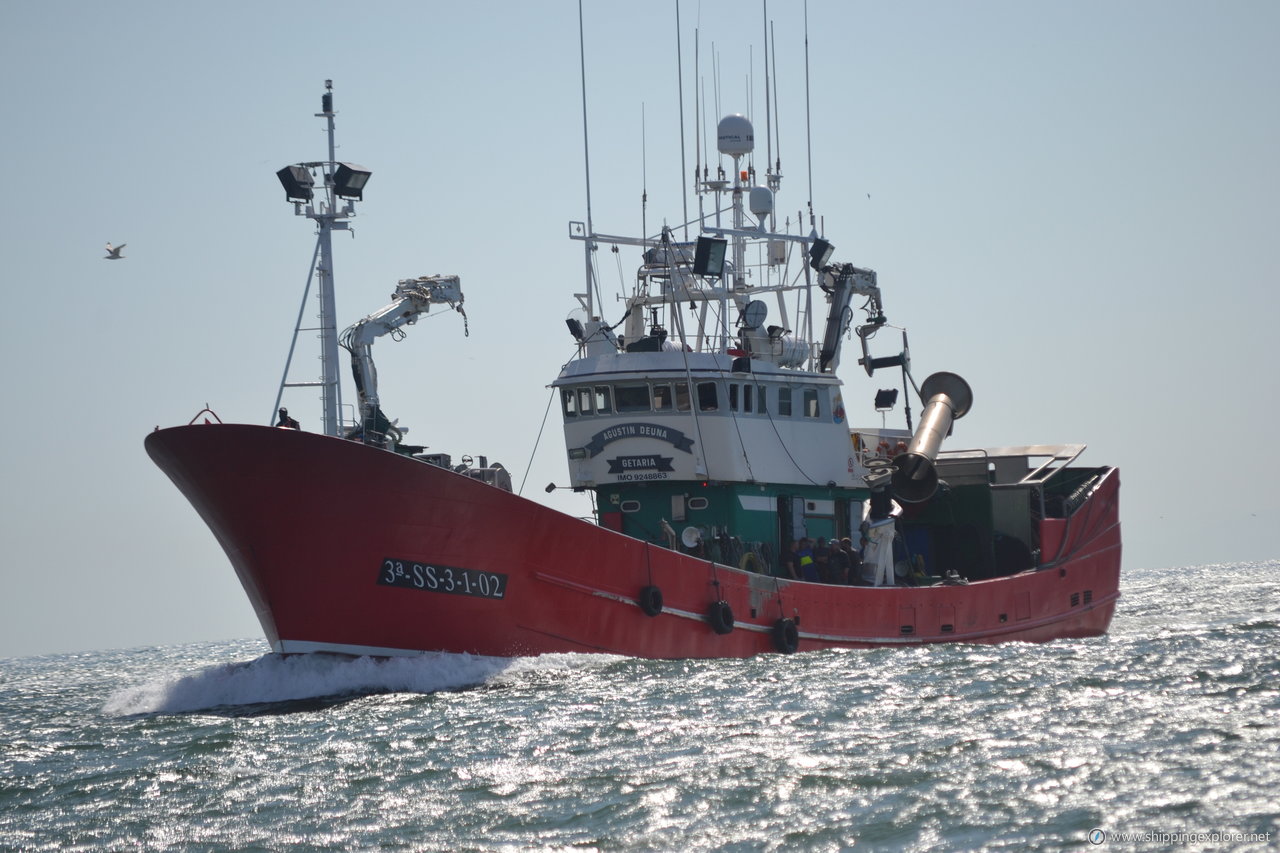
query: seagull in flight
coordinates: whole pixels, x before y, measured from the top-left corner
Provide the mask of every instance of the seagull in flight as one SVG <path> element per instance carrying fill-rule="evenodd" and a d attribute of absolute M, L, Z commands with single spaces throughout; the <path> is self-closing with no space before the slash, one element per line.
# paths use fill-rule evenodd
<path fill-rule="evenodd" d="M 122 259 L 125 257 L 120 254 L 121 250 L 128 244 L 122 244 L 114 247 L 109 241 L 105 247 L 108 254 L 103 258 L 111 260 Z"/>

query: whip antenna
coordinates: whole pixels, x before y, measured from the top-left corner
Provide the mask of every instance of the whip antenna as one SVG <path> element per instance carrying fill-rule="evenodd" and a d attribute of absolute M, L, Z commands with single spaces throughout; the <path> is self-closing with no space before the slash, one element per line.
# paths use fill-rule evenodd
<path fill-rule="evenodd" d="M 682 180 L 683 229 L 685 239 L 688 240 L 688 225 L 689 221 L 688 206 L 687 171 L 685 132 L 685 118 L 683 102 L 682 48 L 681 44 L 679 0 L 675 0 L 676 24 L 678 95 L 680 130 L 681 170 Z"/>
<path fill-rule="evenodd" d="M 770 102 L 769 49 L 768 40 L 768 29 L 767 0 L 762 1 L 762 14 L 765 32 L 764 57 L 764 76 L 766 124 L 766 172 L 768 172 L 773 158 L 772 153 L 772 132 Z"/>
<path fill-rule="evenodd" d="M 642 114 L 641 118 L 642 130 L 642 221 L 641 235 L 647 235 L 647 127 L 645 115 L 645 105 L 642 100 Z"/>
<path fill-rule="evenodd" d="M 806 128 L 806 137 L 808 168 L 808 200 L 810 227 L 814 227 L 813 198 L 812 155 L 812 143 L 810 105 L 810 78 L 808 18 L 807 4 L 806 0 L 804 7 L 805 82 Z"/>
<path fill-rule="evenodd" d="M 585 42 L 582 0 L 579 0 L 580 65 L 583 118 L 585 187 L 586 191 L 586 233 L 584 242 L 585 260 L 587 279 L 587 307 L 589 316 L 595 313 L 592 304 L 593 293 L 597 288 L 591 262 L 591 255 L 593 244 L 591 239 L 594 234 L 592 214 L 589 156 L 589 137 L 588 132 L 585 63 Z"/>
<path fill-rule="evenodd" d="M 775 172 L 774 183 L 780 183 L 781 175 L 780 154 L 781 150 L 780 115 L 777 99 L 778 87 L 775 80 L 773 91 L 773 120 L 777 128 L 776 132 L 777 138 L 777 156 L 774 164 Z M 770 30 L 771 47 L 774 59 L 774 73 L 776 78 L 776 39 L 774 35 L 774 27 L 771 21 Z"/>

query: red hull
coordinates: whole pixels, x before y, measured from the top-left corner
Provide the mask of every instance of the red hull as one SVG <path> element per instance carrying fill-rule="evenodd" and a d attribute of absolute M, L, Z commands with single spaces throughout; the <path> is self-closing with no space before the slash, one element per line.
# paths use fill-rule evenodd
<path fill-rule="evenodd" d="M 774 624 L 784 617 L 798 624 L 799 650 L 944 642 L 1041 641 L 1105 634 L 1119 596 L 1120 541 L 1117 471 L 1111 470 L 1069 522 L 1055 522 L 1062 555 L 1051 567 L 962 586 L 867 588 L 793 582 L 716 565 L 596 526 L 445 469 L 354 442 L 291 430 L 241 425 L 196 425 L 153 431 L 145 449 L 192 503 L 225 549 L 275 650 L 389 654 L 440 651 L 506 656 L 561 652 L 604 652 L 652 658 L 741 657 L 775 650 Z M 721 599 L 733 609 L 734 630 L 718 635 L 707 618 L 710 606 Z M 636 599 L 646 585 L 660 588 L 666 605 L 658 616 L 646 616 Z"/>

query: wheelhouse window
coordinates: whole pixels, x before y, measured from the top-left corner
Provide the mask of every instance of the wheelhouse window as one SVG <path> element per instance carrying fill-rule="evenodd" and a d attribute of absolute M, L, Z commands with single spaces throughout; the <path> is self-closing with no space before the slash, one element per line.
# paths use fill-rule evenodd
<path fill-rule="evenodd" d="M 791 387 L 783 386 L 778 388 L 778 414 L 782 417 L 792 417 Z"/>
<path fill-rule="evenodd" d="M 566 388 L 562 390 L 562 401 L 563 413 L 565 418 L 575 418 L 578 414 L 578 409 L 575 389 Z"/>
<path fill-rule="evenodd" d="M 730 383 L 728 387 L 729 397 L 729 409 L 735 412 L 739 410 L 739 386 L 735 383 Z"/>
<path fill-rule="evenodd" d="M 595 386 L 595 411 L 599 414 L 608 414 L 613 411 L 611 401 L 611 386 Z"/>
<path fill-rule="evenodd" d="M 670 384 L 663 383 L 652 385 L 652 392 L 653 408 L 657 411 L 669 411 L 673 408 L 674 403 Z"/>
<path fill-rule="evenodd" d="M 579 415 L 585 416 L 592 414 L 592 392 L 590 388 L 580 388 L 576 390 L 577 396 L 577 407 Z"/>
<path fill-rule="evenodd" d="M 615 401 L 618 412 L 646 412 L 650 410 L 650 393 L 648 385 L 619 385 L 614 388 Z"/>
<path fill-rule="evenodd" d="M 754 411 L 753 404 L 753 395 L 754 385 L 747 384 L 743 386 L 743 413 L 751 413 Z"/>
<path fill-rule="evenodd" d="M 816 418 L 820 417 L 820 411 L 818 393 L 816 389 L 803 389 L 803 416 L 807 418 Z"/>
<path fill-rule="evenodd" d="M 719 406 L 716 383 L 712 382 L 705 382 L 697 384 L 699 410 L 706 412 L 717 411 Z"/>
<path fill-rule="evenodd" d="M 759 385 L 757 388 L 757 411 L 762 414 L 767 414 L 769 410 L 767 406 L 767 386 L 763 385 Z"/>
<path fill-rule="evenodd" d="M 675 399 L 677 411 L 689 411 L 691 407 L 691 400 L 688 383 L 686 382 L 679 382 L 675 384 Z"/>

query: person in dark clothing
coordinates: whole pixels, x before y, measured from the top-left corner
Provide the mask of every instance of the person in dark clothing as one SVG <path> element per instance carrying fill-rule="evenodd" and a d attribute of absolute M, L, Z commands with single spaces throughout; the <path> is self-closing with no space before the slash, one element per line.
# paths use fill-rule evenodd
<path fill-rule="evenodd" d="M 850 547 L 849 555 L 850 565 L 848 575 L 848 584 L 853 585 L 868 585 L 864 575 L 863 555 L 869 540 L 865 535 L 861 535 L 858 547 Z"/>
<path fill-rule="evenodd" d="M 280 427 L 300 430 L 300 425 L 298 421 L 289 416 L 287 408 L 281 407 L 278 412 L 279 417 L 275 426 Z"/>
<path fill-rule="evenodd" d="M 813 555 L 818 581 L 824 583 L 830 583 L 829 570 L 830 547 L 827 542 L 823 537 L 818 537 L 815 541 L 813 548 Z"/>
<path fill-rule="evenodd" d="M 848 571 L 850 563 L 848 550 L 852 547 L 848 538 L 841 540 L 832 539 L 830 543 L 830 553 L 828 559 L 828 583 L 843 585 L 848 584 Z"/>

